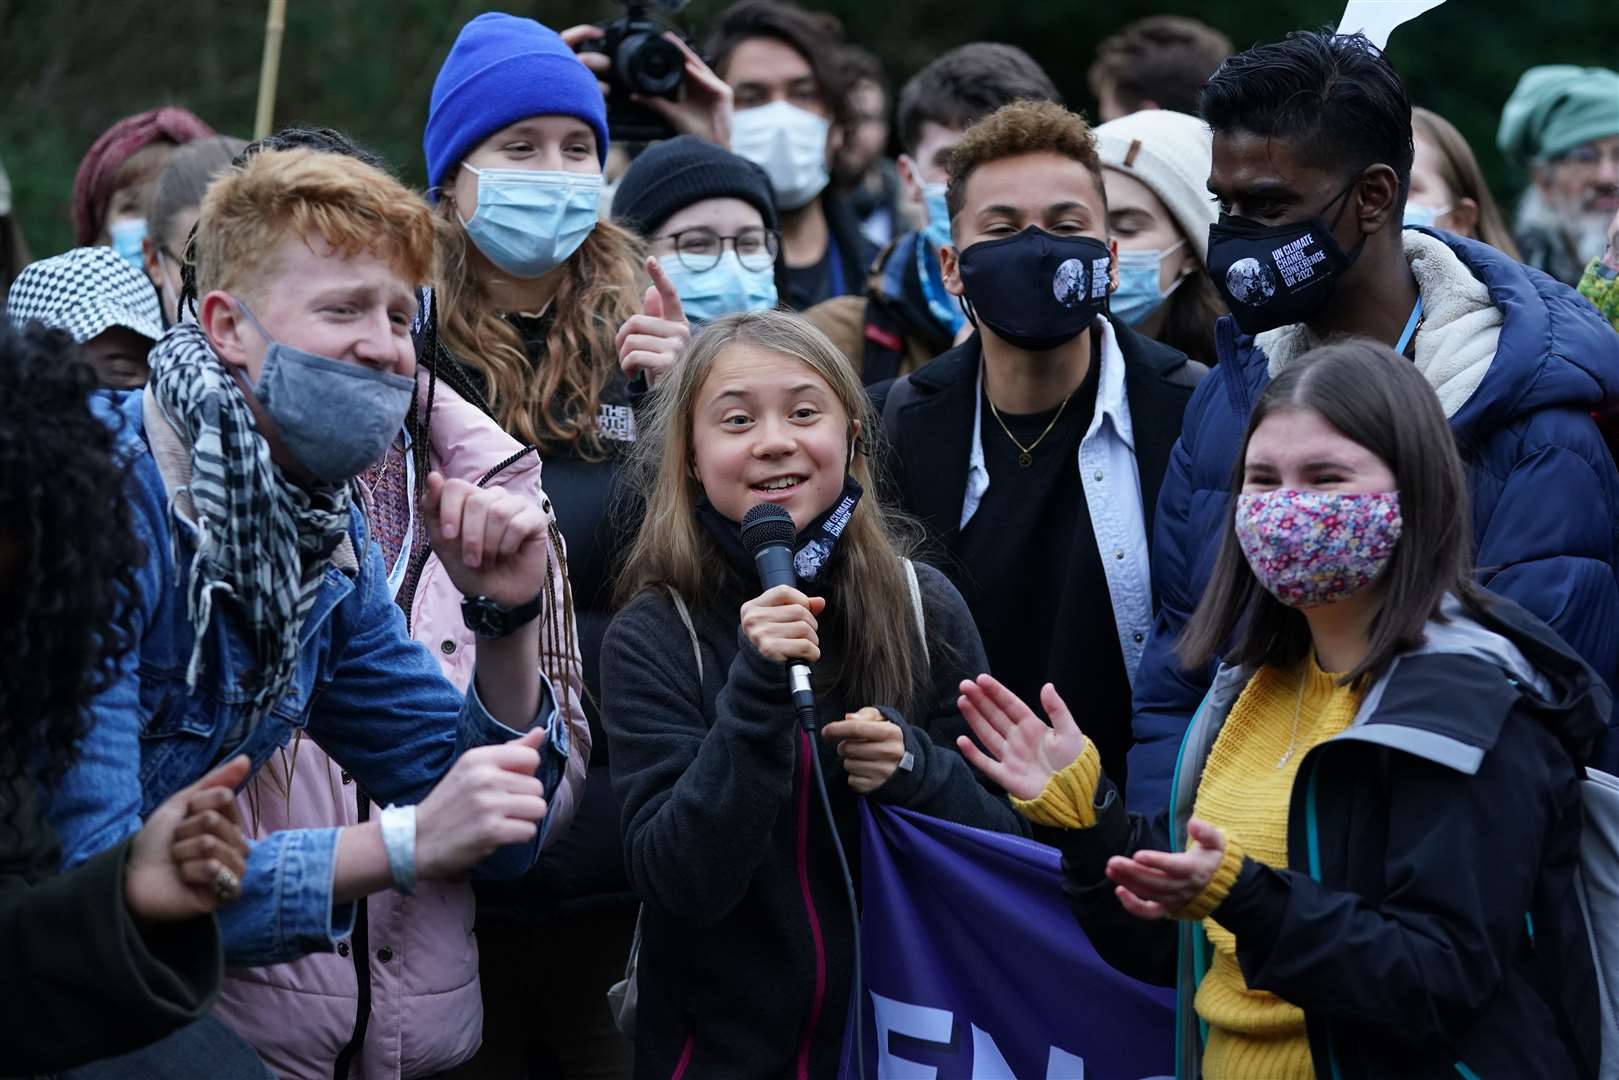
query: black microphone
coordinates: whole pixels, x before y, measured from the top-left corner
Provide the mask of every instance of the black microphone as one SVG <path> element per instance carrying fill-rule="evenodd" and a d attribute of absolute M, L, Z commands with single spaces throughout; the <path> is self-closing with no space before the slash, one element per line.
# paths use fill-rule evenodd
<path fill-rule="evenodd" d="M 796 587 L 796 572 L 793 565 L 793 545 L 797 530 L 788 511 L 776 503 L 759 503 L 747 511 L 741 525 L 742 544 L 754 558 L 764 591 L 783 585 Z M 789 685 L 796 714 L 803 729 L 813 733 L 817 725 L 809 665 L 793 660 L 789 665 Z"/>

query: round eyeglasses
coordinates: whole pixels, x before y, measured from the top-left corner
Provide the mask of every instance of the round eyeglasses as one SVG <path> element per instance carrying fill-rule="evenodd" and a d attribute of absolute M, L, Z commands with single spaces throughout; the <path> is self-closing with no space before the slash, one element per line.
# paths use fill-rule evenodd
<path fill-rule="evenodd" d="M 653 238 L 673 241 L 677 260 L 687 270 L 696 273 L 705 272 L 717 265 L 727 244 L 731 246 L 743 268 L 755 271 L 769 270 L 774 264 L 780 249 L 780 235 L 778 231 L 762 227 L 747 228 L 731 236 L 722 236 L 708 227 L 695 227 Z"/>

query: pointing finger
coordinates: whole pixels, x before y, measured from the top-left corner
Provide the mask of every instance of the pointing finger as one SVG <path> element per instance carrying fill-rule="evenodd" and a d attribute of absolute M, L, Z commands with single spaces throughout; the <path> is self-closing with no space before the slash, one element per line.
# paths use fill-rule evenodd
<path fill-rule="evenodd" d="M 661 317 L 676 322 L 684 323 L 686 321 L 681 300 L 675 285 L 668 276 L 655 256 L 649 256 L 647 260 L 647 268 L 655 289 L 661 300 Z"/>

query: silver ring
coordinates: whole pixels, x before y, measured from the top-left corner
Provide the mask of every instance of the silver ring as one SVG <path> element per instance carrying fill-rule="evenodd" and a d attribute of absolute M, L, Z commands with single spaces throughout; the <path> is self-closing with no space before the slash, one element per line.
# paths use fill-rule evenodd
<path fill-rule="evenodd" d="M 212 881 L 212 886 L 214 894 L 219 901 L 226 903 L 236 900 L 241 894 L 240 880 L 229 868 L 221 867 L 216 872 Z"/>

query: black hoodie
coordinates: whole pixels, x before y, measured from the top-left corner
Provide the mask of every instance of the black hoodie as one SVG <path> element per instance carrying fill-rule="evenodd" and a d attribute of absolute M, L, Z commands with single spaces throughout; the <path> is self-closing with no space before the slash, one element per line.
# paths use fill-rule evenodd
<path fill-rule="evenodd" d="M 690 635 L 665 591 L 648 591 L 629 603 L 611 623 L 602 651 L 603 722 L 612 746 L 612 783 L 622 807 L 624 846 L 631 882 L 645 903 L 636 1038 L 637 1078 L 810 1078 L 836 1075 L 851 981 L 853 925 L 826 822 L 813 787 L 807 737 L 796 725 L 783 664 L 764 659 L 740 633 L 738 608 L 759 590 L 732 571 L 702 598 L 688 598 L 702 658 L 700 678 Z M 952 746 L 968 730 L 956 707 L 959 681 L 984 671 L 983 649 L 963 601 L 941 573 L 918 565 L 931 665 L 919 678 L 909 723 L 899 717 L 913 764 L 902 768 L 872 797 L 948 820 L 1026 836 L 1030 828 L 1000 792 L 984 785 Z M 815 741 L 845 849 L 858 875 L 857 805 L 834 747 L 817 736 Z M 821 725 L 874 702 L 841 701 L 817 688 Z M 841 650 L 822 624 L 823 666 L 833 665 Z"/>

